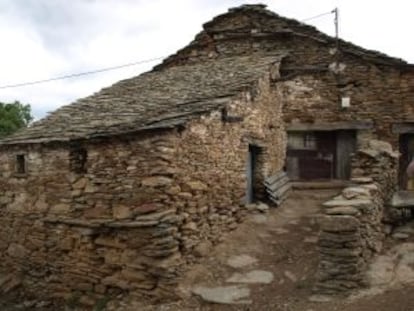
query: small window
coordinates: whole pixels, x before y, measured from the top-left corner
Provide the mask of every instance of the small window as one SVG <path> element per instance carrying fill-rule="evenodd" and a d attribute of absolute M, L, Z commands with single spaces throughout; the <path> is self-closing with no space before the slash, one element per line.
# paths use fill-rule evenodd
<path fill-rule="evenodd" d="M 25 155 L 23 154 L 19 154 L 17 155 L 16 156 L 16 173 L 21 174 L 25 174 L 26 172 L 26 162 Z"/>
<path fill-rule="evenodd" d="M 316 138 L 314 134 L 312 133 L 306 133 L 304 139 L 304 147 L 305 149 L 309 149 L 313 150 L 316 149 Z"/>
<path fill-rule="evenodd" d="M 83 148 L 75 148 L 71 150 L 70 151 L 69 157 L 70 163 L 70 170 L 74 172 L 79 174 L 86 173 L 87 171 L 86 167 L 87 161 L 87 150 Z"/>
<path fill-rule="evenodd" d="M 288 134 L 288 145 L 289 149 L 296 150 L 316 150 L 317 146 L 315 134 L 312 132 L 293 132 Z"/>

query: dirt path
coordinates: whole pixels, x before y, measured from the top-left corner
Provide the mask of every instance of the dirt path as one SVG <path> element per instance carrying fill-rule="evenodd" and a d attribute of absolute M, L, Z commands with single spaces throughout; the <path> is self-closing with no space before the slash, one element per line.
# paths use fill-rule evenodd
<path fill-rule="evenodd" d="M 320 203 L 335 195 L 336 191 L 328 190 L 317 191 L 305 191 L 293 192 L 287 202 L 280 209 L 272 209 L 267 213 L 250 215 L 248 219 L 238 228 L 226 236 L 224 242 L 216 246 L 208 256 L 202 259 L 188 271 L 180 287 L 184 297 L 185 301 L 170 306 L 158 307 L 153 310 L 292 310 L 285 309 L 300 298 L 310 296 L 312 280 L 317 264 L 316 242 L 317 238 L 317 228 L 314 217 L 319 211 Z M 248 287 L 250 294 L 246 299 L 252 302 L 248 304 L 224 305 L 207 303 L 192 293 L 195 287 L 200 286 L 206 287 L 239 285 L 225 282 L 236 273 L 246 273 L 256 270 L 270 272 L 273 278 L 270 284 L 248 284 L 242 287 Z M 228 265 L 228 260 L 241 255 L 251 256 L 255 262 L 242 268 L 233 268 Z M 128 310 L 135 310 L 132 304 Z"/>
<path fill-rule="evenodd" d="M 323 303 L 310 302 L 309 298 L 312 294 L 312 286 L 318 262 L 317 241 L 318 229 L 314 218 L 320 212 L 320 203 L 335 195 L 336 191 L 330 190 L 306 191 L 294 191 L 287 202 L 280 208 L 271 210 L 267 213 L 250 215 L 246 222 L 225 237 L 224 241 L 218 245 L 187 272 L 180 286 L 183 300 L 172 304 L 157 306 L 143 306 L 136 302 L 125 302 L 124 307 L 117 306 L 117 311 L 141 310 L 176 311 L 180 310 L 225 311 L 237 310 L 264 311 L 335 311 L 414 311 L 414 286 L 406 283 L 393 289 L 387 287 L 365 292 L 366 296 L 357 297 Z M 201 298 L 202 294 L 215 299 L 234 299 L 238 304 L 220 304 L 208 302 Z M 392 240 L 388 242 L 385 252 L 392 249 L 396 241 Z M 414 233 L 411 238 L 414 243 Z"/>
<path fill-rule="evenodd" d="M 318 259 L 317 241 L 318 233 L 316 217 L 320 211 L 321 203 L 335 195 L 338 191 L 328 190 L 303 190 L 292 192 L 288 200 L 279 208 L 272 208 L 266 213 L 251 214 L 237 229 L 223 237 L 223 242 L 217 245 L 205 256 L 198 259 L 198 263 L 191 266 L 184 276 L 179 288 L 183 299 L 174 303 L 152 306 L 145 305 L 133 296 L 110 302 L 105 311 L 188 311 L 192 310 L 205 311 L 231 311 L 235 310 L 248 311 L 404 311 L 414 311 L 414 222 L 398 229 L 386 241 L 383 253 L 375 259 L 368 274 L 373 286 L 353 297 L 320 303 L 310 301 Z M 15 304 L 16 299 L 9 297 L 0 303 L 0 310 L 64 310 L 52 306 L 37 308 L 29 307 L 25 301 Z M 207 302 L 215 299 L 233 302 L 229 304 Z"/>

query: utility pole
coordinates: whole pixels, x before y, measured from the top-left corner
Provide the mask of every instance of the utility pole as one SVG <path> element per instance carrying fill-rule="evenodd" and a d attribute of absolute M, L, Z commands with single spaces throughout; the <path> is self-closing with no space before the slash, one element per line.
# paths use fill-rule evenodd
<path fill-rule="evenodd" d="M 335 32 L 336 44 L 336 48 L 338 51 L 339 47 L 339 12 L 338 8 L 336 8 L 331 12 L 335 14 L 335 20 L 334 18 L 335 28 Z"/>

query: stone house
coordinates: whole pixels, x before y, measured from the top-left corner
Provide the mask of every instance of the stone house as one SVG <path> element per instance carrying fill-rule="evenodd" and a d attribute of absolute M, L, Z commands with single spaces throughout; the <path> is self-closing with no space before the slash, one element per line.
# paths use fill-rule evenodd
<path fill-rule="evenodd" d="M 155 296 L 166 296 L 174 291 L 178 268 L 184 259 L 191 260 L 192 248 L 201 241 L 213 241 L 240 221 L 240 204 L 259 195 L 264 178 L 282 170 L 284 163 L 286 136 L 281 118 L 281 102 L 271 84 L 278 76 L 278 69 L 282 56 L 275 53 L 259 60 L 249 56 L 238 56 L 173 67 L 146 73 L 134 78 L 122 81 L 91 96 L 59 109 L 34 125 L 2 141 L 0 158 L 1 218 L 4 224 L 0 230 L 2 267 L 15 270 L 24 275 L 24 284 L 32 290 L 65 298 L 73 291 L 91 292 L 98 296 L 120 290 L 148 291 Z"/>
<path fill-rule="evenodd" d="M 263 55 L 277 51 L 282 51 L 286 54 L 281 63 L 280 71 L 281 77 L 276 84 L 283 96 L 283 116 L 289 136 L 287 155 L 287 171 L 292 179 L 346 179 L 350 177 L 351 161 L 351 153 L 367 139 L 379 139 L 387 141 L 402 154 L 400 162 L 400 188 L 406 188 L 405 169 L 414 152 L 414 66 L 400 59 L 393 58 L 375 51 L 370 51 L 343 40 L 337 40 L 320 32 L 314 28 L 292 19 L 283 18 L 265 9 L 264 5 L 247 5 L 235 8 L 205 24 L 203 29 L 190 44 L 166 60 L 158 68 L 203 61 L 207 59 L 223 57 L 227 55 L 255 55 L 259 58 Z"/>
<path fill-rule="evenodd" d="M 0 218 L 5 225 L 0 229 L 1 267 L 22 273 L 24 286 L 29 290 L 51 296 L 66 297 L 76 290 L 82 292 L 84 300 L 125 290 L 137 291 L 153 297 L 173 296 L 182 263 L 192 261 L 195 247 L 204 241 L 215 241 L 225 231 L 235 227 L 242 217 L 242 204 L 264 197 L 263 181 L 286 168 L 292 179 L 349 178 L 351 168 L 351 153 L 367 139 L 380 137 L 405 150 L 407 158 L 414 131 L 413 102 L 414 83 L 413 66 L 401 60 L 339 41 L 297 21 L 283 18 L 259 5 L 247 5 L 232 9 L 208 22 L 192 42 L 149 72 L 117 83 L 91 96 L 59 109 L 44 119 L 2 141 L 0 145 Z"/>

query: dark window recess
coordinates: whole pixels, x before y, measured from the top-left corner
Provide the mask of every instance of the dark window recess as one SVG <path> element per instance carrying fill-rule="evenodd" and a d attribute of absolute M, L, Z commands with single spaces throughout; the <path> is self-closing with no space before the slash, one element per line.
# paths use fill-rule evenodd
<path fill-rule="evenodd" d="M 316 145 L 316 138 L 314 134 L 306 133 L 304 139 L 304 147 L 307 149 L 315 149 Z"/>
<path fill-rule="evenodd" d="M 75 148 L 77 149 L 72 149 L 70 152 L 69 161 L 70 159 L 70 170 L 76 173 L 86 173 L 87 169 L 86 170 L 87 157 L 87 153 L 86 149 L 80 148 Z"/>
<path fill-rule="evenodd" d="M 245 119 L 243 117 L 239 116 L 235 116 L 229 115 L 227 109 L 225 108 L 224 107 L 221 111 L 222 115 L 221 116 L 222 121 L 224 122 L 233 123 L 237 122 L 241 122 Z"/>
<path fill-rule="evenodd" d="M 16 156 L 16 173 L 21 174 L 25 174 L 26 172 L 26 166 L 25 155 L 21 154 L 17 155 Z"/>

